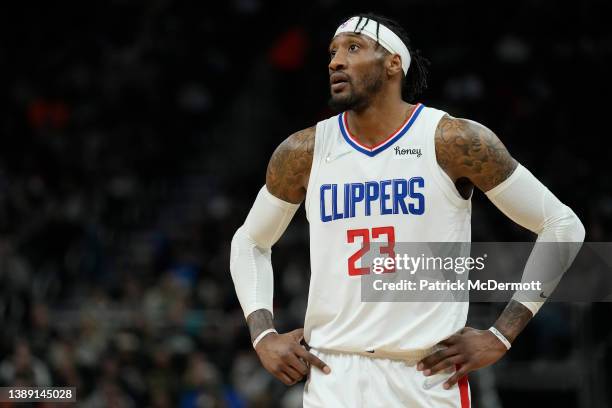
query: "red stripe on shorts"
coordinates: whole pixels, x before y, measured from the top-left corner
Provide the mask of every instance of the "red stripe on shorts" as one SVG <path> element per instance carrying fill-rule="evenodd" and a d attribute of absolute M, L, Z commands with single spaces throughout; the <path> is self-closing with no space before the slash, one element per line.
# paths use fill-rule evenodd
<path fill-rule="evenodd" d="M 458 382 L 458 386 L 460 395 L 461 403 L 461 408 L 469 408 L 470 406 L 469 393 L 469 388 L 467 376 L 463 376 Z"/>

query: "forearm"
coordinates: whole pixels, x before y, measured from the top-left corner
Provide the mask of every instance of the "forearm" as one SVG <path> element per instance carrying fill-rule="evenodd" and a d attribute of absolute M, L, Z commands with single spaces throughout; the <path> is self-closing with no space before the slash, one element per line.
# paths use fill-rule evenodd
<path fill-rule="evenodd" d="M 254 312 L 261 309 L 265 309 L 272 313 L 273 299 L 273 291 L 274 281 L 271 260 L 271 250 L 268 248 L 261 248 L 253 239 L 246 228 L 243 225 L 235 234 L 231 244 L 230 265 L 230 269 L 237 297 L 242 308 L 245 317 L 250 316 Z"/>
<path fill-rule="evenodd" d="M 515 300 L 510 300 L 506 307 L 497 320 L 494 325 L 497 330 L 503 334 L 510 343 L 514 341 L 526 326 L 533 316 L 532 312 L 525 306 Z"/>
<path fill-rule="evenodd" d="M 536 282 L 540 284 L 540 289 L 536 291 L 517 291 L 494 325 L 511 343 L 516 338 L 554 290 L 578 253 L 585 234 L 584 227 L 574 212 L 560 201 L 526 169 L 519 165 L 510 178 L 486 193 L 493 203 L 505 214 L 520 225 L 538 234 L 538 238 L 526 263 L 521 282 Z"/>
<path fill-rule="evenodd" d="M 538 238 L 528 259 L 522 277 L 522 282 L 538 282 L 540 286 L 539 290 L 523 291 L 517 291 L 512 298 L 529 309 L 532 315 L 536 314 L 548 296 L 552 293 L 580 250 L 585 234 L 584 227 L 574 212 L 559 200 L 525 168 L 519 165 L 513 174 L 501 184 L 486 193 L 489 199 L 507 216 L 520 225 L 538 234 Z"/>
<path fill-rule="evenodd" d="M 251 342 L 255 341 L 255 340 L 263 331 L 274 328 L 273 319 L 273 314 L 268 310 L 264 309 L 260 309 L 251 313 L 247 318 L 247 323 L 249 330 L 251 338 Z"/>
<path fill-rule="evenodd" d="M 230 269 L 236 292 L 245 316 L 248 317 L 258 310 L 265 309 L 272 316 L 273 292 L 273 273 L 271 259 L 271 248 L 282 235 L 296 211 L 299 205 L 288 203 L 281 200 L 270 194 L 264 185 L 260 191 L 243 226 L 237 230 L 232 240 L 230 259 Z"/>

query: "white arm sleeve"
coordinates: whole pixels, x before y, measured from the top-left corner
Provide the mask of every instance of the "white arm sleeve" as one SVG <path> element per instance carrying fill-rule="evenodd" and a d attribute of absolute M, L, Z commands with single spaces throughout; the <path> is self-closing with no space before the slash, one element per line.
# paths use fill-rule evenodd
<path fill-rule="evenodd" d="M 571 209 L 560 201 L 528 170 L 519 164 L 510 177 L 486 193 L 487 197 L 508 217 L 518 224 L 538 234 L 538 238 L 525 267 L 521 282 L 542 281 L 542 292 L 549 296 L 577 255 L 585 236 L 585 230 L 580 220 Z M 516 292 L 513 298 L 523 304 L 535 315 L 544 302 L 539 294 L 537 299 L 532 295 Z"/>
<path fill-rule="evenodd" d="M 272 304 L 273 300 L 273 274 L 271 260 L 271 248 L 282 235 L 299 207 L 299 205 L 286 202 L 270 194 L 264 184 L 259 192 L 244 224 L 236 231 L 231 244 L 230 269 L 238 299 L 244 312 L 245 318 L 254 311 L 263 308 L 273 312 Z"/>

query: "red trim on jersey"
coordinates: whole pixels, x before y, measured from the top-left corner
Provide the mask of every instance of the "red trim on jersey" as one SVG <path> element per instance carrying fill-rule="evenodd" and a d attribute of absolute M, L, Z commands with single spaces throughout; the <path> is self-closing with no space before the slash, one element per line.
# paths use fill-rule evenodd
<path fill-rule="evenodd" d="M 359 142 L 355 136 L 351 132 L 348 125 L 348 119 L 347 121 L 348 113 L 344 111 L 343 118 L 343 122 L 348 135 L 351 140 L 362 148 L 372 151 L 384 144 L 397 135 L 406 125 L 417 111 L 419 107 L 420 103 L 417 103 L 414 108 L 409 117 L 390 135 L 382 141 L 378 143 L 373 146 L 367 146 Z"/>
<path fill-rule="evenodd" d="M 458 385 L 461 402 L 461 408 L 470 408 L 469 389 L 468 380 L 467 375 L 458 380 Z"/>

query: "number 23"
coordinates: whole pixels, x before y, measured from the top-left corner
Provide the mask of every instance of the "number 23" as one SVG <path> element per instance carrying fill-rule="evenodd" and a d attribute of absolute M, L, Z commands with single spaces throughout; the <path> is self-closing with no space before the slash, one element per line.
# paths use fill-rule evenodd
<path fill-rule="evenodd" d="M 361 237 L 363 246 L 348 258 L 348 272 L 349 276 L 362 275 L 370 274 L 370 267 L 357 267 L 356 262 L 366 253 L 370 250 L 370 234 L 373 239 L 379 238 L 382 234 L 387 236 L 387 245 L 381 246 L 379 249 L 380 255 L 385 254 L 389 257 L 394 259 L 395 257 L 394 247 L 395 241 L 394 226 L 385 226 L 383 227 L 376 227 L 371 229 L 371 235 L 369 229 L 361 229 L 347 230 L 347 239 L 348 243 L 354 243 L 356 237 Z M 394 267 L 390 269 L 385 269 L 383 273 L 390 273 L 395 271 Z"/>

